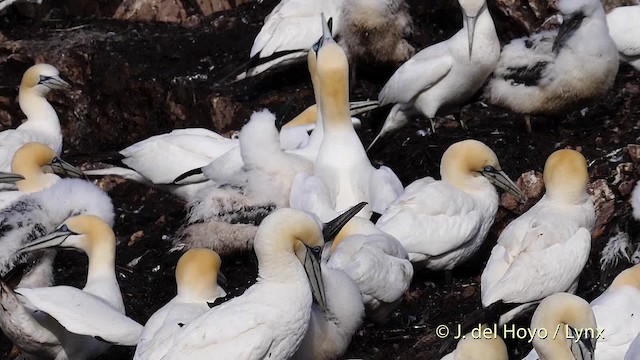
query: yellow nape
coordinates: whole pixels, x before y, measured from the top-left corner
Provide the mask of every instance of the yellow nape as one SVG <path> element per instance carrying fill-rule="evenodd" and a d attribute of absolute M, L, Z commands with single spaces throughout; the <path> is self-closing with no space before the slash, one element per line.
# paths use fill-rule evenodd
<path fill-rule="evenodd" d="M 485 324 L 474 329 L 460 340 L 455 351 L 455 359 L 474 360 L 482 360 L 486 359 L 499 360 L 508 360 L 508 353 L 506 345 L 502 338 L 493 332 L 491 328 L 487 327 Z"/>
<path fill-rule="evenodd" d="M 320 96 L 320 104 L 322 111 L 323 121 L 332 124 L 339 124 L 344 126 L 353 127 L 350 121 L 349 108 L 349 98 L 348 63 L 347 58 L 343 50 L 336 43 L 332 42 L 321 47 L 318 53 L 317 66 L 317 73 L 319 82 Z"/>
<path fill-rule="evenodd" d="M 33 143 L 28 143 L 19 148 L 14 155 L 12 162 L 12 172 L 22 175 L 26 175 L 21 172 L 28 171 L 26 172 L 39 171 L 40 167 L 50 163 L 56 155 L 53 149 L 44 144 L 32 142 Z"/>
<path fill-rule="evenodd" d="M 215 251 L 208 249 L 198 248 L 189 250 L 182 255 L 177 264 L 175 274 L 178 292 L 183 294 L 187 293 L 192 296 L 200 296 L 204 298 L 212 298 L 216 296 L 217 284 L 217 279 L 221 266 L 221 258 Z"/>
<path fill-rule="evenodd" d="M 545 164 L 543 178 L 547 193 L 553 196 L 559 196 L 568 198 L 579 197 L 583 197 L 589 180 L 589 176 L 586 159 L 580 152 L 568 149 L 562 149 L 555 152 L 549 156 Z"/>
<path fill-rule="evenodd" d="M 482 142 L 472 139 L 468 139 L 451 145 L 444 153 L 441 161 L 440 170 L 442 179 L 455 186 L 461 188 L 467 188 L 466 182 L 470 177 L 474 177 L 487 166 L 491 166 L 497 170 L 502 170 L 495 152 Z"/>
<path fill-rule="evenodd" d="M 27 69 L 23 75 L 20 86 L 21 90 L 35 87 L 40 81 L 40 75 L 55 76 L 59 74 L 58 70 L 54 66 L 47 64 L 36 64 Z"/>
<path fill-rule="evenodd" d="M 84 249 L 88 253 L 95 248 L 106 245 L 115 247 L 115 235 L 112 228 L 101 218 L 97 216 L 86 214 L 70 217 L 63 223 L 72 231 L 77 234 L 85 235 L 85 239 L 87 240 L 88 249 Z"/>
<path fill-rule="evenodd" d="M 617 289 L 626 286 L 631 286 L 640 289 L 640 264 L 639 264 L 625 270 L 618 275 L 614 280 L 608 289 Z"/>
<path fill-rule="evenodd" d="M 293 119 L 284 125 L 283 128 L 292 128 L 296 126 L 300 126 L 312 124 L 316 124 L 317 114 L 317 105 L 315 104 L 307 108 Z"/>

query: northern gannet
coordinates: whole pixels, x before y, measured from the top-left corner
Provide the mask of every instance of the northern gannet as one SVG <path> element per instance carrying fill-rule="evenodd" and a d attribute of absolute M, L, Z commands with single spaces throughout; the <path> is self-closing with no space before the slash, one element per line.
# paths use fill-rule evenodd
<path fill-rule="evenodd" d="M 625 355 L 624 360 L 635 360 L 639 358 L 640 356 L 640 334 L 638 334 L 634 340 L 630 345 Z"/>
<path fill-rule="evenodd" d="M 557 5 L 564 18 L 563 23 L 558 32 L 541 32 L 526 38 L 516 39 L 504 46 L 496 69 L 485 89 L 485 97 L 492 103 L 525 115 L 527 130 L 532 131 L 528 114 L 556 115 L 579 109 L 591 103 L 602 96 L 612 87 L 618 70 L 619 62 L 618 50 L 609 34 L 604 11 L 600 0 L 559 0 Z"/>
<path fill-rule="evenodd" d="M 47 102 L 46 95 L 53 89 L 67 89 L 71 86 L 60 77 L 59 71 L 53 66 L 48 64 L 36 64 L 28 69 L 23 75 L 19 90 L 18 101 L 21 109 L 28 119 L 15 129 L 0 131 L 0 171 L 11 172 L 11 161 L 16 150 L 26 143 L 37 142 L 50 146 L 58 156 L 62 150 L 62 134 L 59 119 L 53 107 Z"/>
<path fill-rule="evenodd" d="M 384 63 L 396 63 L 404 61 L 413 54 L 414 49 L 405 39 L 412 31 L 412 23 L 405 0 L 282 0 L 265 19 L 264 24 L 254 41 L 250 54 L 249 69 L 238 76 L 238 80 L 259 74 L 275 66 L 280 66 L 302 61 L 309 50 L 323 32 L 321 25 L 316 20 L 323 14 L 332 21 L 331 27 L 351 61 L 360 61 Z"/>
<path fill-rule="evenodd" d="M 407 186 L 404 192 L 389 207 L 376 223 L 378 228 L 396 238 L 406 249 L 412 262 L 433 270 L 450 270 L 468 259 L 480 248 L 495 218 L 499 203 L 499 198 L 495 186 L 500 188 L 519 198 L 525 198 L 522 193 L 503 171 L 495 153 L 483 143 L 475 140 L 464 140 L 450 146 L 443 155 L 440 167 L 442 180 L 438 181 L 430 177 L 419 179 Z"/>
<path fill-rule="evenodd" d="M 16 251 L 30 241 L 52 231 L 72 215 L 87 214 L 98 216 L 109 224 L 113 223 L 115 215 L 111 199 L 101 190 L 96 186 L 86 181 L 78 179 L 62 179 L 48 188 L 34 193 L 24 195 L 7 207 L 0 210 L 0 243 L 2 247 L 0 254 L 0 275 L 4 275 L 19 263 L 31 262 L 30 272 L 23 277 L 19 286 L 23 288 L 49 286 L 52 282 L 52 271 L 53 251 L 17 254 Z"/>
<path fill-rule="evenodd" d="M 162 360 L 228 358 L 241 359 L 288 359 L 295 353 L 307 330 L 313 297 L 322 307 L 326 307 L 326 298 L 319 264 L 324 238 L 330 240 L 359 209 L 355 207 L 321 228 L 315 218 L 303 212 L 288 208 L 278 209 L 265 218 L 258 229 L 254 245 L 259 267 L 257 282 L 242 295 L 213 308 L 184 327 L 182 332 L 173 338 L 170 351 Z"/>
<path fill-rule="evenodd" d="M 349 118 L 349 95 L 348 62 L 344 52 L 333 39 L 323 15 L 323 36 L 314 48 L 316 55 L 316 70 L 320 94 L 318 104 L 322 115 L 324 134 L 316 160 L 313 173 L 327 185 L 331 196 L 331 208 L 336 211 L 341 211 L 355 203 L 365 201 L 371 204 L 362 210 L 360 216 L 366 218 L 371 216 L 372 211 L 382 213 L 388 205 L 403 189 L 400 181 L 391 169 L 383 166 L 379 170 L 373 167 Z M 293 199 L 297 201 L 306 202 L 303 200 Z"/>
<path fill-rule="evenodd" d="M 378 96 L 381 105 L 394 104 L 379 133 L 368 148 L 370 148 L 380 139 L 406 125 L 415 112 L 426 116 L 435 130 L 435 116 L 439 114 L 448 114 L 467 102 L 482 86 L 497 64 L 500 53 L 500 46 L 493 21 L 485 0 L 458 0 L 464 16 L 463 28 L 449 39 L 423 49 L 401 66 L 388 81 Z"/>
<path fill-rule="evenodd" d="M 169 351 L 172 337 L 180 331 L 188 323 L 207 312 L 218 298 L 226 296 L 226 292 L 217 283 L 217 278 L 220 271 L 221 260 L 218 254 L 208 249 L 190 249 L 182 255 L 177 264 L 175 274 L 178 292 L 175 297 L 151 316 L 145 325 L 136 349 L 134 360 L 153 359 L 160 359 Z"/>
<path fill-rule="evenodd" d="M 27 143 L 19 148 L 15 153 L 11 165 L 12 173 L 4 173 L 0 178 L 0 182 L 14 183 L 17 187 L 17 191 L 8 190 L 0 191 L 0 209 L 4 208 L 25 194 L 36 192 L 49 187 L 59 180 L 60 176 L 83 177 L 84 175 L 80 170 L 59 158 L 53 150 L 46 145 L 38 143 Z"/>
<path fill-rule="evenodd" d="M 513 221 L 504 229 L 491 253 L 481 277 L 481 298 L 484 307 L 497 306 L 503 303 L 516 304 L 525 304 L 512 310 L 502 318 L 501 323 L 514 316 L 529 305 L 557 292 L 575 292 L 579 276 L 587 261 L 591 245 L 591 230 L 595 221 L 595 213 L 594 206 L 586 191 L 589 178 L 586 159 L 578 151 L 563 149 L 555 152 L 549 156 L 545 164 L 543 176 L 546 193 L 531 209 Z"/>
<path fill-rule="evenodd" d="M 451 353 L 441 358 L 441 360 L 483 360 L 487 359 L 496 360 L 509 360 L 506 344 L 502 338 L 492 332 L 490 328 L 482 327 L 481 332 L 477 333 L 471 332 L 465 335 L 458 343 L 455 350 Z"/>
<path fill-rule="evenodd" d="M 529 353 L 523 360 L 572 360 L 613 359 L 615 358 L 599 357 L 593 353 L 597 348 L 597 342 L 601 326 L 597 323 L 593 312 L 586 301 L 579 297 L 565 292 L 559 292 L 548 296 L 542 300 L 532 317 L 530 329 L 535 335 L 532 342 L 535 350 Z M 541 329 L 545 329 L 547 335 L 541 331 Z"/>
<path fill-rule="evenodd" d="M 0 299 L 3 310 L 0 316 L 0 325 L 3 331 L 14 343 L 30 356 L 51 358 L 80 360 L 93 358 L 105 352 L 112 344 L 130 346 L 136 346 L 143 327 L 125 315 L 125 308 L 115 272 L 116 239 L 110 225 L 100 218 L 92 215 L 80 215 L 69 218 L 55 231 L 24 246 L 18 251 L 25 252 L 54 247 L 78 249 L 86 253 L 89 259 L 89 265 L 86 284 L 82 290 L 68 286 L 60 286 L 36 288 L 18 288 L 11 290 L 3 281 Z"/>
<path fill-rule="evenodd" d="M 620 60 L 627 62 L 636 69 L 640 71 L 640 20 L 640 4 L 633 6 L 622 6 L 614 9 L 606 15 L 609 34 L 616 45 L 620 56 Z"/>

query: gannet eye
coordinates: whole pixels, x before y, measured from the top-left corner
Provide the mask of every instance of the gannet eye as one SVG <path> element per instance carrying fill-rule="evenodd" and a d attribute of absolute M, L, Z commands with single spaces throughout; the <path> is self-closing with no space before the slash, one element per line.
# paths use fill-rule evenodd
<path fill-rule="evenodd" d="M 321 250 L 322 250 L 320 246 L 316 246 L 311 249 L 314 254 L 317 255 L 321 254 Z"/>
<path fill-rule="evenodd" d="M 43 75 L 40 75 L 39 79 L 39 83 L 43 83 L 49 80 L 50 78 L 51 80 L 51 77 Z"/>
<path fill-rule="evenodd" d="M 483 170 L 484 172 L 488 172 L 492 173 L 497 171 L 496 170 L 493 166 L 489 165 L 487 165 Z"/>
<path fill-rule="evenodd" d="M 68 232 L 69 230 L 68 226 L 65 224 L 63 224 L 63 225 L 59 227 L 57 231 L 64 232 Z"/>

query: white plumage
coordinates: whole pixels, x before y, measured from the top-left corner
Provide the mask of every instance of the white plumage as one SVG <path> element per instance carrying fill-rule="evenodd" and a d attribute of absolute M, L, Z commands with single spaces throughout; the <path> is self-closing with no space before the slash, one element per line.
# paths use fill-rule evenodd
<path fill-rule="evenodd" d="M 640 69 L 640 4 L 633 6 L 624 6 L 616 8 L 609 12 L 606 17 L 609 33 L 615 44 L 619 52 L 621 61 L 627 62 L 639 71 Z"/>

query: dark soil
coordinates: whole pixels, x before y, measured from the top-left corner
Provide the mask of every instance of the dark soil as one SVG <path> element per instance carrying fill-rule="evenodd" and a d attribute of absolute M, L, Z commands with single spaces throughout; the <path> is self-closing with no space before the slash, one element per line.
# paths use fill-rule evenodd
<path fill-rule="evenodd" d="M 197 27 L 187 28 L 171 25 L 131 23 L 97 19 L 34 21 L 12 12 L 0 21 L 0 32 L 10 41 L 22 40 L 59 50 L 75 37 L 87 43 L 69 51 L 81 69 L 91 68 L 93 73 L 78 69 L 74 79 L 84 95 L 95 97 L 90 108 L 80 111 L 62 100 L 66 94 L 52 94 L 54 107 L 59 110 L 65 131 L 65 156 L 120 149 L 144 138 L 180 127 L 207 127 L 224 132 L 240 128 L 252 111 L 265 107 L 278 110 L 293 97 L 293 112 L 301 110 L 314 101 L 305 65 L 294 66 L 284 71 L 229 85 L 219 82 L 225 75 L 243 64 L 264 17 L 277 3 L 271 0 L 260 5 L 252 4 L 205 19 Z M 386 165 L 395 170 L 405 185 L 424 176 L 438 177 L 439 162 L 443 152 L 451 144 L 465 138 L 482 140 L 497 153 L 503 168 L 514 179 L 530 169 L 541 171 L 547 156 L 557 149 L 566 147 L 581 148 L 589 162 L 592 180 L 606 179 L 616 195 L 616 215 L 602 236 L 593 240 L 592 255 L 581 278 L 578 294 L 589 301 L 598 296 L 620 269 L 601 274 L 598 254 L 606 242 L 608 232 L 628 209 L 628 193 L 612 185 L 617 164 L 630 161 L 628 154 L 614 159 L 606 155 L 629 144 L 640 143 L 640 74 L 628 66 L 621 66 L 615 86 L 600 103 L 561 119 L 536 118 L 533 122 L 534 134 L 526 134 L 521 116 L 477 102 L 463 108 L 462 117 L 470 129 L 466 131 L 450 118 L 442 119 L 436 135 L 430 134 L 428 121 L 420 120 L 398 133 L 381 149 L 371 154 L 372 163 Z M 500 217 L 483 248 L 472 261 L 454 271 L 454 284 L 446 285 L 442 274 L 418 271 L 400 309 L 383 325 L 366 322 L 354 337 L 345 358 L 386 359 L 435 359 L 443 340 L 436 337 L 434 330 L 438 324 L 456 325 L 480 306 L 480 274 L 500 231 L 515 215 L 502 208 Z M 183 203 L 169 195 L 140 185 L 111 179 L 110 194 L 117 210 L 115 230 L 118 237 L 117 269 L 128 316 L 142 323 L 175 294 L 174 270 L 178 255 L 167 255 L 171 238 L 184 219 Z M 417 28 L 411 41 L 418 49 L 450 36 L 460 27 L 459 11 L 454 3 L 441 0 L 427 3 L 410 0 Z M 256 262 L 253 254 L 223 258 L 223 271 L 228 280 L 227 291 L 237 296 L 255 281 Z M 374 98 L 394 69 L 365 65 L 358 68 L 358 83 L 351 86 L 352 99 Z M 78 253 L 60 251 L 56 263 L 56 283 L 83 286 L 86 274 L 86 257 Z M 31 59 L 23 53 L 7 54 L 6 47 L 0 55 L 10 58 L 0 65 L 0 95 L 13 99 L 17 94 L 14 88 Z M 141 111 L 138 100 L 148 92 L 123 92 L 126 83 L 136 81 L 168 90 L 186 110 L 189 116 L 166 118 L 164 98 L 149 97 Z M 230 98 L 235 107 L 231 123 L 212 123 L 206 104 L 211 93 Z M 368 145 L 389 109 L 380 109 L 364 117 L 361 138 Z M 131 359 L 133 349 L 115 347 L 99 359 Z M 521 358 L 531 347 L 524 342 L 508 341 L 513 358 Z M 16 126 L 22 118 L 16 102 L 1 107 L 12 116 L 10 125 Z M 0 342 L 1 358 L 10 358 L 11 343 L 3 337 Z M 637 167 L 625 175 L 625 181 L 636 181 L 639 177 Z M 92 48 L 91 57 L 82 57 L 83 51 Z M 82 27 L 72 31 L 63 30 L 75 26 Z M 525 319 L 520 324 L 527 327 L 529 320 Z"/>

